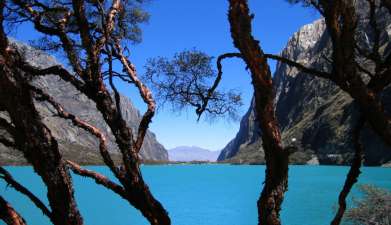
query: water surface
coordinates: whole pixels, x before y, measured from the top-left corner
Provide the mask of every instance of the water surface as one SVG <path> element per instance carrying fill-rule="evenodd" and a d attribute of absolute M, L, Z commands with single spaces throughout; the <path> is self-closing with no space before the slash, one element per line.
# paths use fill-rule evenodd
<path fill-rule="evenodd" d="M 261 190 L 265 166 L 197 165 L 160 165 L 158 166 L 142 166 L 142 172 L 153 193 L 163 204 L 169 212 L 173 225 L 257 225 L 257 216 L 256 201 Z M 326 166 L 290 166 L 289 188 L 283 205 L 282 222 L 287 225 L 326 225 L 331 220 L 338 193 L 342 186 L 348 167 Z M 96 185 L 91 179 L 74 176 L 75 192 L 79 207 L 87 225 L 148 225 L 147 221 L 125 201 L 103 187 Z M 30 225 L 45 225 L 50 223 L 26 198 L 13 190 L 0 181 L 0 194 L 8 200 L 24 217 Z M 31 167 L 6 167 L 16 179 L 21 181 L 35 193 L 44 200 L 45 190 L 39 178 L 32 171 Z M 359 181 L 360 184 L 374 184 L 391 190 L 391 168 L 364 168 Z M 109 170 L 104 167 L 88 167 L 111 177 Z M 359 192 L 355 188 L 352 194 L 358 196 Z"/>

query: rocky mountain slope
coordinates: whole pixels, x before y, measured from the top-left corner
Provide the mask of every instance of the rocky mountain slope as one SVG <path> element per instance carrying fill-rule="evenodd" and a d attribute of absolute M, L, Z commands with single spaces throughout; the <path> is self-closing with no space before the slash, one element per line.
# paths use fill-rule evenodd
<path fill-rule="evenodd" d="M 98 142 L 95 137 L 82 130 L 71 125 L 71 123 L 56 116 L 53 108 L 46 103 L 36 102 L 36 105 L 43 118 L 44 122 L 50 129 L 59 142 L 61 150 L 65 158 L 77 161 L 81 163 L 90 164 L 101 163 L 101 158 L 98 151 Z M 109 149 L 113 154 L 113 158 L 119 159 L 118 149 L 113 136 L 109 128 L 104 122 L 102 115 L 97 110 L 94 103 L 85 96 L 79 92 L 72 86 L 55 76 L 51 75 L 35 79 L 32 83 L 44 90 L 52 96 L 63 105 L 66 110 L 78 116 L 82 119 L 96 126 L 107 134 L 109 138 Z M 153 133 L 148 131 L 145 138 L 140 154 L 142 159 L 147 160 L 151 160 L 168 161 L 168 156 L 167 151 L 157 140 Z M 23 53 L 26 59 L 33 65 L 43 68 L 58 64 L 54 58 L 40 51 L 34 49 L 24 44 L 16 43 L 18 47 Z M 122 96 L 121 101 L 121 109 L 125 119 L 135 132 L 141 118 L 139 111 L 135 108 L 128 97 Z M 25 162 L 21 154 L 16 150 L 7 148 L 0 143 L 0 164 L 19 164 Z M 8 136 L 5 132 L 0 130 L 0 135 Z M 0 116 L 7 117 L 5 113 L 0 112 Z"/>
<path fill-rule="evenodd" d="M 352 159 L 353 151 L 351 136 L 351 131 L 356 121 L 357 113 L 351 98 L 330 81 L 312 77 L 284 64 L 278 63 L 273 79 L 276 93 L 276 112 L 282 132 L 282 138 L 285 145 L 296 139 L 295 145 L 300 149 L 290 157 L 291 163 L 326 164 L 347 164 Z M 329 63 L 324 57 L 328 55 L 330 48 L 330 43 L 323 20 L 318 20 L 313 23 L 303 27 L 291 37 L 281 55 L 287 58 L 300 62 L 309 67 L 327 70 Z M 264 163 L 264 154 L 262 149 L 261 132 L 254 118 L 253 102 L 248 111 L 241 120 L 240 129 L 236 136 L 222 151 L 218 160 L 239 163 Z M 362 140 L 364 144 L 366 153 L 365 160 L 365 165 L 381 165 L 391 161 L 391 149 L 383 144 L 381 140 L 366 127 L 362 133 Z M 387 111 L 391 112 L 391 89 L 389 86 L 382 96 Z M 383 29 L 390 30 L 390 19 L 384 16 L 381 21 Z M 370 34 L 362 31 L 360 38 L 366 41 L 370 41 Z M 365 22 L 358 27 L 363 31 L 367 30 Z M 388 42 L 390 37 L 383 34 L 384 43 Z M 382 49 L 387 52 L 386 43 Z M 366 65 L 369 69 L 372 65 Z"/>
<path fill-rule="evenodd" d="M 181 146 L 168 150 L 169 161 L 179 161 L 183 162 L 198 161 L 204 161 L 215 162 L 220 153 L 220 151 L 212 151 L 195 146 Z"/>

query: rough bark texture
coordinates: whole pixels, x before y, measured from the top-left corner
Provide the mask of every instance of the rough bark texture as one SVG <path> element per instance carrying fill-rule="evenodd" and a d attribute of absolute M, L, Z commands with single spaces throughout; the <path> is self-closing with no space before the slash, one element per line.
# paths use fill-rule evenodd
<path fill-rule="evenodd" d="M 354 106 L 352 97 L 332 81 L 319 77 L 320 73 L 328 75 L 331 68 L 330 53 L 332 49 L 331 41 L 327 31 L 324 19 L 320 19 L 299 29 L 289 40 L 286 46 L 277 58 L 297 62 L 293 64 L 278 62 L 273 79 L 273 84 L 276 91 L 276 114 L 282 134 L 282 142 L 288 144 L 294 137 L 300 150 L 290 156 L 290 163 L 297 164 L 312 164 L 351 165 L 355 149 L 352 141 L 351 134 L 357 120 L 358 112 Z M 219 158 L 230 162 L 257 163 L 264 163 L 264 153 L 262 147 L 261 135 L 257 123 L 254 119 L 254 108 L 252 103 L 247 113 L 243 116 L 239 130 L 236 136 L 223 150 Z M 380 166 L 391 161 L 391 146 L 387 146 L 372 130 L 370 126 L 366 126 L 362 132 L 362 141 L 365 151 L 364 166 Z M 380 53 L 382 57 L 387 57 L 391 45 L 389 36 L 391 17 L 387 15 L 378 14 L 378 27 L 381 31 Z M 360 20 L 357 29 L 359 34 L 358 46 L 362 48 L 366 46 L 365 36 L 373 36 L 367 20 Z M 384 105 L 386 114 L 391 112 L 391 86 L 388 86 L 379 96 Z M 370 71 L 374 71 L 374 64 L 365 60 L 361 65 Z M 360 71 L 360 76 L 366 77 L 366 73 Z M 369 7 L 361 7 L 366 13 Z M 374 41 L 370 38 L 369 42 L 372 46 Z M 299 67 L 293 65 L 297 63 L 302 65 Z M 312 76 L 313 71 L 319 76 Z M 309 69 L 299 70 L 304 67 Z"/>
<path fill-rule="evenodd" d="M 8 225 L 24 225 L 26 224 L 23 218 L 17 213 L 13 207 L 0 196 L 0 220 L 2 220 Z"/>
<path fill-rule="evenodd" d="M 364 151 L 362 143 L 360 141 L 360 137 L 361 131 L 365 123 L 365 120 L 363 116 L 361 116 L 358 121 L 353 131 L 353 140 L 355 147 L 355 155 L 352 164 L 348 173 L 343 187 L 339 195 L 338 201 L 339 207 L 336 214 L 331 223 L 331 225 L 339 225 L 341 222 L 346 209 L 346 198 L 350 192 L 353 186 L 358 180 L 358 178 L 361 172 L 360 169 L 362 164 L 363 156 Z"/>
<path fill-rule="evenodd" d="M 351 95 L 360 107 L 360 109 L 373 129 L 383 140 L 386 144 L 391 145 L 391 119 L 384 113 L 384 109 L 382 104 L 377 96 L 378 88 L 372 87 L 371 83 L 376 83 L 379 79 L 384 85 L 383 77 L 387 77 L 391 76 L 390 71 L 386 70 L 387 74 L 373 77 L 367 86 L 359 75 L 355 55 L 355 50 L 357 43 L 355 35 L 358 18 L 353 0 L 343 1 L 320 1 L 320 5 L 323 7 L 324 15 L 328 31 L 332 40 L 333 51 L 332 52 L 333 66 L 330 79 L 334 81 L 339 87 Z"/>
<path fill-rule="evenodd" d="M 3 30 L 2 21 L 0 21 L 0 40 L 4 41 L 3 45 L 0 50 L 0 70 L 2 75 L 0 77 L 0 108 L 4 109 L 10 116 L 11 121 L 15 127 L 16 132 L 14 139 L 18 149 L 22 151 L 26 159 L 32 164 L 34 169 L 42 179 L 47 187 L 47 193 L 49 204 L 52 210 L 52 222 L 57 225 L 68 224 L 78 225 L 83 224 L 82 218 L 77 208 L 73 193 L 72 181 L 69 173 L 60 155 L 57 142 L 53 137 L 49 129 L 43 124 L 39 115 L 33 103 L 33 96 L 30 90 L 24 73 L 19 69 L 22 63 L 18 55 L 9 48 L 7 38 Z"/>
<path fill-rule="evenodd" d="M 263 146 L 265 151 L 266 169 L 265 184 L 258 202 L 259 224 L 266 225 L 277 225 L 281 224 L 279 214 L 286 189 L 287 191 L 288 177 L 288 152 L 282 147 L 280 132 L 274 110 L 274 96 L 271 73 L 265 56 L 257 41 L 253 37 L 251 33 L 251 18 L 246 0 L 230 0 L 229 19 L 231 27 L 231 34 L 234 41 L 234 45 L 239 49 L 245 62 L 251 72 L 252 82 L 255 93 L 255 100 L 256 118 L 259 122 L 262 133 Z"/>
<path fill-rule="evenodd" d="M 77 208 L 73 193 L 72 181 L 59 152 L 57 143 L 45 125 L 40 121 L 40 117 L 33 104 L 32 96 L 30 92 L 27 84 L 21 76 L 15 64 L 12 69 L 3 63 L 0 67 L 2 74 L 0 81 L 0 103 L 8 112 L 15 127 L 18 132 L 15 138 L 18 149 L 21 149 L 26 159 L 32 164 L 35 171 L 40 175 L 47 187 L 48 194 L 48 198 L 52 211 L 52 219 L 55 224 L 83 224 L 82 219 Z"/>
<path fill-rule="evenodd" d="M 150 91 L 138 78 L 134 67 L 123 53 L 123 49 L 120 44 L 123 37 L 122 32 L 127 29 L 126 21 L 120 20 L 124 18 L 124 10 L 128 10 L 126 1 L 112 1 L 107 10 L 101 2 L 91 4 L 81 0 L 73 0 L 71 4 L 56 5 L 52 8 L 43 6 L 36 1 L 30 1 L 14 0 L 13 2 L 22 13 L 17 14 L 34 23 L 36 30 L 46 35 L 57 36 L 62 47 L 68 58 L 70 63 L 76 74 L 72 74 L 56 65 L 50 68 L 41 69 L 26 65 L 22 68 L 33 75 L 43 75 L 52 74 L 57 75 L 74 86 L 78 90 L 94 102 L 114 136 L 122 157 L 122 165 L 116 169 L 106 150 L 105 140 L 97 130 L 80 120 L 75 116 L 69 114 L 48 96 L 35 90 L 46 101 L 52 104 L 63 118 L 71 119 L 73 123 L 96 136 L 100 141 L 101 152 L 105 162 L 112 170 L 125 192 L 120 195 L 141 212 L 152 225 L 167 225 L 171 223 L 167 213 L 161 204 L 152 195 L 142 177 L 140 170 L 139 152 L 155 109 L 155 105 Z M 103 81 L 106 73 L 112 80 L 113 73 L 111 65 L 113 58 L 122 64 L 125 75 L 129 81 L 135 85 L 144 101 L 148 106 L 148 110 L 144 114 L 138 127 L 138 133 L 134 134 L 124 119 L 119 104 L 121 99 L 111 81 L 111 87 L 115 93 L 115 101 Z M 90 178 L 119 194 L 118 187 L 98 173 L 81 169 L 77 164 L 69 163 L 74 171 L 79 174 Z M 80 46 L 75 47 L 74 35 L 69 35 L 69 29 L 75 30 L 80 40 Z M 102 21 L 98 22 L 92 20 L 90 10 L 98 13 Z M 105 71 L 101 68 L 105 61 L 109 63 L 110 71 Z M 60 13 L 52 17 L 48 10 L 52 12 L 59 11 Z M 80 47 L 85 54 L 81 54 L 75 49 Z M 43 23 L 44 19 L 55 21 L 52 23 Z M 91 23 L 99 23 L 99 26 L 91 26 Z"/>
<path fill-rule="evenodd" d="M 52 218 L 52 215 L 50 211 L 43 202 L 25 187 L 15 180 L 9 172 L 2 167 L 0 167 L 0 178 L 4 180 L 7 184 L 8 185 L 13 188 L 17 191 L 24 195 L 32 201 L 36 206 L 38 208 L 42 211 L 42 213 L 50 219 Z"/>

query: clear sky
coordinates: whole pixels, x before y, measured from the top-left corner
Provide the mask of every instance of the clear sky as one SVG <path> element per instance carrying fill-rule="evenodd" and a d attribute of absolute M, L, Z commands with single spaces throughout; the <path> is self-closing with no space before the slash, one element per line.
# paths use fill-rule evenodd
<path fill-rule="evenodd" d="M 143 26 L 143 42 L 135 46 L 129 46 L 132 62 L 136 65 L 139 75 L 144 72 L 143 66 L 148 58 L 160 56 L 172 57 L 178 51 L 195 48 L 216 57 L 225 52 L 238 52 L 233 46 L 227 18 L 228 0 L 151 0 L 145 8 L 151 15 L 149 23 Z M 158 141 L 168 149 L 181 145 L 197 146 L 212 150 L 220 150 L 235 136 L 239 128 L 239 121 L 229 122 L 224 119 L 220 119 L 212 123 L 204 120 L 197 122 L 195 113 L 192 108 L 183 112 L 173 112 L 171 107 L 167 106 L 160 109 L 154 118 L 150 128 L 156 135 Z M 290 5 L 284 0 L 249 0 L 250 7 L 255 16 L 253 23 L 253 35 L 259 40 L 264 51 L 270 53 L 279 53 L 283 48 L 291 35 L 304 25 L 310 23 L 320 17 L 314 10 Z M 250 82 L 250 77 L 242 62 L 236 59 L 224 61 L 223 68 L 224 72 L 221 87 L 228 89 L 234 88 L 243 92 L 244 106 L 239 110 L 242 116 L 248 109 L 253 91 Z M 132 86 L 118 83 L 118 89 L 132 100 L 142 113 L 146 107 L 138 96 L 136 89 Z M 18 40 L 26 41 L 34 37 L 34 33 L 30 27 L 23 26 L 13 34 Z M 276 64 L 271 61 L 272 71 Z"/>

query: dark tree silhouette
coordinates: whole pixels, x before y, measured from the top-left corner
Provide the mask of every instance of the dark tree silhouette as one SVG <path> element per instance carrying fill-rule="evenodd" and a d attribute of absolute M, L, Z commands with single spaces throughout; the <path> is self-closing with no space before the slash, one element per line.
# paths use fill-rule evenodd
<path fill-rule="evenodd" d="M 222 55 L 218 58 L 218 75 L 212 87 L 198 92 L 190 86 L 179 94 L 183 97 L 179 97 L 169 90 L 175 82 L 169 79 L 159 83 L 169 88 L 158 88 L 168 101 L 174 102 L 180 100 L 181 106 L 187 103 L 196 108 L 196 112 L 199 117 L 205 110 L 209 101 L 213 103 L 213 99 L 205 98 L 186 98 L 195 93 L 199 96 L 210 96 L 204 93 L 213 92 L 220 82 L 222 74 L 221 60 L 230 57 L 235 57 L 243 59 L 251 73 L 255 95 L 255 107 L 257 119 L 263 132 L 262 137 L 267 169 L 264 189 L 258 202 L 259 218 L 259 224 L 280 224 L 279 213 L 288 181 L 288 166 L 289 148 L 282 148 L 280 133 L 274 113 L 274 96 L 270 71 L 267 63 L 267 59 L 277 60 L 308 74 L 325 79 L 331 80 L 352 97 L 360 112 L 359 118 L 352 134 L 355 150 L 355 155 L 344 185 L 339 197 L 339 208 L 332 224 L 339 224 L 346 208 L 346 198 L 359 176 L 364 151 L 359 139 L 362 127 L 367 123 L 383 139 L 386 144 L 390 145 L 391 123 L 390 118 L 384 110 L 380 97 L 381 93 L 391 82 L 391 55 L 382 51 L 382 46 L 388 44 L 380 37 L 385 35 L 386 29 L 382 29 L 377 20 L 382 6 L 391 12 L 390 1 L 383 1 L 367 0 L 368 8 L 367 12 L 368 16 L 372 44 L 365 49 L 361 47 L 358 38 L 357 24 L 359 19 L 357 15 L 355 1 L 351 0 L 338 1 L 316 0 L 289 0 L 293 3 L 300 2 L 307 6 L 314 6 L 324 16 L 328 33 L 331 38 L 331 59 L 327 59 L 331 64 L 331 71 L 321 71 L 314 68 L 309 68 L 299 63 L 277 55 L 265 54 L 251 34 L 251 20 L 253 16 L 249 14 L 247 0 L 230 0 L 229 19 L 234 46 L 239 49 L 240 53 L 229 53 Z M 170 64 L 165 60 L 160 63 L 153 63 L 148 66 L 151 75 L 158 76 L 163 73 L 168 77 L 179 74 L 170 70 L 176 64 L 174 59 Z M 364 67 L 367 60 L 375 65 L 373 69 Z M 151 81 L 154 76 L 148 76 Z M 190 63 L 185 65 L 191 67 Z"/>
<path fill-rule="evenodd" d="M 274 103 L 274 93 L 271 74 L 266 57 L 256 40 L 251 36 L 251 17 L 246 1 L 240 1 L 230 0 L 229 19 L 231 27 L 231 32 L 235 47 L 239 49 L 240 53 L 228 53 L 220 55 L 217 59 L 217 74 L 213 73 L 210 64 L 211 57 L 206 56 L 206 54 L 196 51 L 185 51 L 178 54 L 170 61 L 164 58 L 152 59 L 147 65 L 146 78 L 163 98 L 163 102 L 168 101 L 181 108 L 187 105 L 194 107 L 199 118 L 205 112 L 209 114 L 219 115 L 225 113 L 231 113 L 237 108 L 240 98 L 230 92 L 217 92 L 216 90 L 222 78 L 222 60 L 229 58 L 239 58 L 245 61 L 247 67 L 250 71 L 255 95 L 256 118 L 262 131 L 263 147 L 265 151 L 266 167 L 266 174 L 265 185 L 258 201 L 259 224 L 280 224 L 279 213 L 288 182 L 288 165 L 289 149 L 282 146 L 280 132 L 275 114 Z M 210 88 L 203 79 L 216 76 L 215 80 Z"/>
<path fill-rule="evenodd" d="M 172 60 L 163 57 L 157 58 L 149 59 L 146 65 L 146 72 L 144 78 L 151 86 L 156 94 L 159 101 L 162 105 L 166 103 L 171 103 L 174 110 L 183 110 L 185 107 L 190 106 L 195 108 L 199 120 L 202 114 L 207 114 L 208 117 L 222 116 L 226 115 L 230 118 L 234 119 L 238 118 L 237 110 L 242 104 L 240 93 L 233 90 L 216 90 L 222 76 L 222 70 L 221 61 L 229 56 L 220 56 L 217 60 L 218 73 L 213 69 L 212 62 L 213 58 L 202 52 L 195 50 L 185 51 L 175 54 Z M 213 78 L 215 79 L 213 83 L 209 82 Z"/>
<path fill-rule="evenodd" d="M 4 125 L 13 137 L 13 141 L 0 139 L 6 145 L 12 145 L 22 152 L 34 169 L 42 178 L 47 187 L 50 210 L 39 206 L 39 199 L 14 180 L 10 174 L 3 170 L 1 178 L 17 190 L 26 195 L 49 217 L 54 224 L 84 224 L 77 207 L 73 194 L 72 182 L 67 167 L 71 169 L 77 174 L 93 179 L 97 183 L 113 191 L 136 208 L 154 225 L 167 225 L 171 223 L 167 213 L 161 204 L 151 194 L 141 175 L 139 153 L 147 130 L 155 111 L 155 102 L 150 91 L 139 79 L 135 67 L 125 54 L 128 49 L 121 46 L 131 42 L 139 42 L 141 37 L 138 24 L 147 20 L 148 16 L 142 9 L 143 0 L 131 1 L 124 0 L 104 1 L 86 1 L 80 0 L 62 1 L 14 0 L 1 3 L 0 55 L 0 68 L 3 74 L 0 78 L 0 110 L 9 113 L 12 122 L 3 120 L 0 125 Z M 69 120 L 76 126 L 89 132 L 100 141 L 99 150 L 104 162 L 118 180 L 119 184 L 96 172 L 84 169 L 75 163 L 63 160 L 57 146 L 57 142 L 49 130 L 42 122 L 33 102 L 34 100 L 47 102 L 53 106 L 59 117 Z M 107 149 L 106 137 L 100 130 L 68 112 L 48 94 L 28 82 L 35 76 L 44 76 L 52 73 L 70 84 L 93 101 L 111 130 L 122 155 L 122 165 L 115 165 Z M 15 47 L 9 44 L 3 27 L 6 22 L 11 25 L 26 22 L 32 22 L 36 30 L 43 34 L 43 38 L 36 41 L 39 47 L 63 52 L 74 73 L 59 66 L 44 68 L 37 68 L 29 65 Z M 140 95 L 148 107 L 141 120 L 137 133 L 133 133 L 121 114 L 120 105 L 120 96 L 112 79 L 120 79 L 134 85 L 139 91 Z M 117 71 L 112 67 L 115 61 L 122 65 L 122 70 Z M 114 100 L 105 82 L 105 78 L 114 94 Z"/>
<path fill-rule="evenodd" d="M 375 133 L 378 134 L 387 145 L 391 146 L 391 117 L 384 110 L 381 94 L 391 83 L 391 54 L 381 49 L 389 44 L 387 39 L 381 37 L 386 34 L 385 28 L 381 26 L 378 17 L 388 16 L 385 11 L 391 14 L 391 1 L 387 0 L 362 0 L 362 13 L 366 13 L 366 15 L 359 15 L 357 2 L 353 0 L 332 1 L 324 0 L 288 0 L 292 3 L 302 3 L 306 6 L 314 6 L 324 18 L 327 30 L 326 31 L 330 37 L 332 46 L 331 59 L 331 71 L 318 71 L 314 69 L 307 68 L 300 64 L 278 56 L 272 55 L 268 55 L 269 58 L 273 58 L 296 68 L 311 75 L 331 80 L 354 99 L 354 103 L 358 106 L 361 116 L 353 132 L 353 138 L 355 149 L 355 156 L 338 199 L 339 204 L 339 208 L 331 224 L 336 225 L 340 224 L 346 208 L 346 198 L 353 186 L 357 182 L 359 175 L 363 157 L 363 147 L 360 143 L 359 137 L 360 131 L 363 126 L 367 122 Z M 360 35 L 357 28 L 360 20 L 368 20 L 371 44 L 365 48 L 360 41 Z M 362 63 L 369 62 L 373 64 L 374 68 L 366 68 Z"/>
<path fill-rule="evenodd" d="M 274 102 L 275 96 L 270 69 L 267 63 L 267 59 L 258 42 L 252 35 L 251 21 L 252 17 L 249 12 L 248 4 L 246 0 L 229 0 L 229 11 L 228 16 L 231 28 L 231 34 L 235 47 L 239 50 L 251 73 L 252 82 L 254 90 L 256 118 L 262 131 L 262 144 L 265 152 L 266 168 L 266 172 L 264 186 L 260 197 L 258 201 L 258 213 L 259 217 L 258 224 L 264 224 L 277 225 L 281 224 L 279 214 L 284 197 L 284 194 L 287 189 L 288 183 L 288 163 L 289 151 L 282 146 L 280 131 L 275 113 Z"/>
<path fill-rule="evenodd" d="M 24 225 L 26 224 L 23 218 L 13 209 L 11 205 L 7 202 L 0 196 L 0 219 L 4 221 L 7 225 Z"/>

